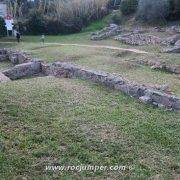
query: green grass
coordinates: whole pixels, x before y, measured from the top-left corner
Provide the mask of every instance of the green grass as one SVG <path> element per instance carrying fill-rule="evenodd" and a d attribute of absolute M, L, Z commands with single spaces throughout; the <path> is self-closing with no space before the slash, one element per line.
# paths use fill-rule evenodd
<path fill-rule="evenodd" d="M 14 66 L 9 62 L 0 62 L 0 71 L 2 71 L 10 68 Z"/>
<path fill-rule="evenodd" d="M 78 179 L 88 177 L 119 179 L 123 178 L 130 179 L 144 179 L 159 174 L 168 179 L 172 178 L 179 173 L 178 160 L 178 139 L 179 137 L 178 114 L 161 109 L 157 109 L 147 105 L 147 106 L 125 95 L 96 84 L 80 80 L 60 79 L 49 77 L 23 80 L 2 84 L 0 90 L 0 105 L 1 135 L 0 148 L 1 152 L 0 157 L 0 170 L 1 178 L 10 179 L 19 176 L 34 179 L 52 179 L 56 177 L 63 179 Z M 116 165 L 133 165 L 134 169 L 130 171 L 121 172 L 107 172 L 99 171 L 95 173 L 91 172 L 45 172 L 45 165 L 85 165 L 85 164 L 111 166 Z"/>
<path fill-rule="evenodd" d="M 31 179 L 119 179 L 144 179 L 161 177 L 168 180 L 178 178 L 180 171 L 178 162 L 179 154 L 179 138 L 180 134 L 179 119 L 179 114 L 150 106 L 142 103 L 121 93 L 93 83 L 75 79 L 58 79 L 51 77 L 44 77 L 40 78 L 26 79 L 0 84 L 0 179 L 20 179 L 24 178 Z M 135 48 L 147 51 L 150 54 L 138 54 L 121 51 L 103 49 L 68 46 L 50 45 L 43 45 L 40 41 L 40 36 L 25 36 L 20 44 L 17 44 L 14 39 L 10 38 L 0 39 L 1 42 L 13 42 L 10 44 L 0 43 L 0 47 L 8 47 L 20 50 L 24 50 L 32 53 L 32 56 L 43 59 L 47 62 L 64 61 L 80 65 L 89 68 L 120 74 L 130 80 L 151 86 L 165 84 L 169 84 L 169 91 L 176 94 L 180 94 L 179 87 L 179 76 L 159 71 L 150 70 L 150 67 L 137 64 L 139 60 L 156 60 L 164 61 L 171 65 L 180 65 L 180 55 L 176 54 L 166 54 L 160 53 L 161 48 L 158 46 L 148 46 L 136 47 L 122 44 L 116 41 L 110 39 L 94 42 L 89 40 L 91 31 L 97 30 L 103 26 L 106 21 L 104 19 L 101 25 L 99 22 L 92 23 L 90 27 L 84 29 L 82 33 L 62 36 L 46 36 L 46 42 L 91 44 L 100 45 L 108 45 L 127 48 Z M 96 165 L 112 166 L 117 165 L 133 165 L 133 169 L 129 171 L 99 171 L 95 173 L 91 171 L 75 172 L 61 172 L 45 171 L 45 165 L 90 165 Z M 0 63 L 0 71 L 12 66 L 8 63 Z"/>
<path fill-rule="evenodd" d="M 105 16 L 102 20 L 98 20 L 94 22 L 93 22 L 82 30 L 82 32 L 91 32 L 100 30 L 105 27 L 108 26 L 109 23 L 111 18 L 111 15 L 107 15 L 109 16 Z"/>

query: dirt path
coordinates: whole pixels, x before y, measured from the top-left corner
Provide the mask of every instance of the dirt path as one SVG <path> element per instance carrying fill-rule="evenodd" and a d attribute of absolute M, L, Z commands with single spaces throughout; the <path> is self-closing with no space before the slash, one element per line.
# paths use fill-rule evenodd
<path fill-rule="evenodd" d="M 81 44 L 77 44 L 61 43 L 45 43 L 45 45 L 52 45 L 67 46 L 74 46 L 92 48 L 108 49 L 115 50 L 120 50 L 132 52 L 140 54 L 147 54 L 148 52 L 136 49 L 130 48 L 122 48 L 114 46 L 98 45 L 93 45 Z M 16 42 L 0 42 L 0 43 L 9 44 L 14 43 Z"/>
<path fill-rule="evenodd" d="M 65 43 L 67 44 L 61 43 L 45 43 L 48 45 L 53 45 L 68 46 L 72 46 L 85 47 L 96 48 L 105 49 L 118 50 L 122 50 L 136 53 L 140 54 L 144 54 L 148 53 L 148 52 L 136 49 L 128 48 L 130 49 L 126 48 L 121 48 L 114 46 L 99 45 L 95 45 L 79 44 L 69 44 Z"/>

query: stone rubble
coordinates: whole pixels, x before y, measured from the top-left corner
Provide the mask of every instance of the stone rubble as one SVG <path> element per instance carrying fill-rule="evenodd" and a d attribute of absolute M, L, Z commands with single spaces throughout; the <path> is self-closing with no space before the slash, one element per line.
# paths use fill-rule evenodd
<path fill-rule="evenodd" d="M 180 46 L 175 46 L 173 47 L 168 48 L 162 51 L 165 53 L 180 53 Z"/>
<path fill-rule="evenodd" d="M 31 61 L 33 62 L 29 62 L 17 65 L 10 69 L 3 71 L 2 73 L 6 76 L 12 80 L 20 79 L 21 78 L 26 77 L 30 77 L 39 73 L 41 73 L 41 63 L 37 61 Z"/>
<path fill-rule="evenodd" d="M 151 69 L 164 71 L 167 72 L 178 74 L 180 74 L 180 66 L 170 66 L 163 64 L 158 65 L 160 64 L 153 64 L 155 65 L 151 66 Z"/>
<path fill-rule="evenodd" d="M 165 44 L 170 45 L 175 45 L 178 40 L 180 40 L 180 34 L 176 34 L 172 36 L 167 38 L 164 42 Z"/>
<path fill-rule="evenodd" d="M 137 64 L 150 66 L 151 68 L 151 69 L 164 71 L 167 72 L 176 74 L 180 74 L 180 66 L 176 65 L 168 65 L 164 62 L 161 62 L 157 60 L 138 60 L 140 61 L 135 61 Z"/>
<path fill-rule="evenodd" d="M 9 49 L 0 49 L 0 62 L 5 61 L 9 61 L 15 65 L 17 64 L 21 64 L 27 62 L 31 60 L 31 58 L 29 54 L 25 52 L 16 51 Z"/>
<path fill-rule="evenodd" d="M 6 61 L 8 57 L 7 54 L 7 50 L 5 49 L 1 49 L 0 52 L 0 62 Z"/>
<path fill-rule="evenodd" d="M 115 24 L 110 24 L 110 26 L 108 27 L 103 28 L 102 30 L 91 34 L 91 40 L 102 40 L 107 38 L 110 37 L 114 36 L 122 32 L 120 31 L 122 30 L 121 27 Z"/>
<path fill-rule="evenodd" d="M 114 38 L 114 39 L 123 43 L 129 44 L 132 45 L 147 45 L 154 44 L 152 45 L 160 44 L 162 43 L 162 39 L 158 37 L 152 35 L 148 35 L 136 33 L 128 33 L 130 34 L 119 35 Z"/>
<path fill-rule="evenodd" d="M 167 27 L 166 30 L 166 32 L 173 33 L 180 33 L 180 26 L 170 26 L 172 27 Z"/>
<path fill-rule="evenodd" d="M 180 37 L 178 41 L 176 41 L 175 45 L 176 47 L 180 47 Z"/>
<path fill-rule="evenodd" d="M 163 52 L 168 53 L 180 53 L 180 34 L 177 34 L 173 36 L 166 39 L 166 41 L 170 47 L 167 48 L 163 50 Z"/>
<path fill-rule="evenodd" d="M 91 40 L 100 40 L 105 39 L 111 37 L 113 37 L 113 39 L 121 42 L 126 44 L 133 45 L 140 45 L 138 46 L 147 45 L 159 45 L 169 47 L 161 52 L 170 53 L 180 53 L 180 26 L 173 26 L 165 28 L 159 27 L 152 28 L 148 29 L 146 28 L 142 28 L 136 27 L 128 29 L 123 28 L 115 24 L 110 24 L 110 26 L 108 27 L 103 28 L 101 31 L 97 32 L 91 34 Z M 147 34 L 149 32 L 167 32 L 171 34 L 172 34 L 172 36 L 165 39 L 153 35 Z M 128 34 L 123 34 L 126 32 Z"/>

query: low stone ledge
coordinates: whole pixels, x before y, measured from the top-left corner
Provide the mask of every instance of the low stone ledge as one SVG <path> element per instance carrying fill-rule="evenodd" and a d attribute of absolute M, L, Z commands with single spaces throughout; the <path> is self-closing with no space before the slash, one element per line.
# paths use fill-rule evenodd
<path fill-rule="evenodd" d="M 125 84 L 120 85 L 122 84 L 117 84 L 115 87 L 115 89 L 119 90 L 123 92 L 132 97 L 139 98 L 145 95 L 146 87 L 134 84 L 124 83 Z"/>
<path fill-rule="evenodd" d="M 104 72 L 99 72 L 92 70 L 88 70 L 72 64 L 57 62 L 58 63 L 48 64 L 42 64 L 42 72 L 46 75 L 50 75 L 58 77 L 73 78 L 79 78 L 83 79 L 88 80 L 102 84 L 114 89 L 119 90 L 132 97 L 133 97 L 137 98 L 146 103 L 147 103 L 160 107 L 164 107 L 171 110 L 180 110 L 180 98 L 166 94 L 167 93 L 162 93 L 153 89 L 148 89 L 147 87 L 132 83 L 127 80 L 124 79 L 120 76 Z"/>
<path fill-rule="evenodd" d="M 102 40 L 116 35 L 121 33 L 122 29 L 121 27 L 115 24 L 110 24 L 109 26 L 104 28 L 101 30 L 97 32 L 92 33 L 91 36 L 91 40 L 95 40 L 94 41 L 98 40 Z"/>
<path fill-rule="evenodd" d="M 5 49 L 0 49 L 0 55 L 6 55 L 7 53 L 7 49 L 3 48 Z"/>
<path fill-rule="evenodd" d="M 0 49 L 0 62 L 3 61 L 9 61 L 15 65 L 25 63 L 30 61 L 31 59 L 29 55 L 30 54 L 28 54 L 24 52 L 17 51 L 10 49 Z"/>
<path fill-rule="evenodd" d="M 0 83 L 8 82 L 11 81 L 9 78 L 2 73 L 0 71 Z"/>
<path fill-rule="evenodd" d="M 7 61 L 8 57 L 6 54 L 0 54 L 0 62 L 2 62 Z"/>
<path fill-rule="evenodd" d="M 3 74 L 8 77 L 12 80 L 14 80 L 25 77 L 30 77 L 36 74 L 41 72 L 41 62 L 33 61 L 35 62 L 30 62 L 14 66 L 14 67 L 5 71 L 3 71 Z"/>
<path fill-rule="evenodd" d="M 162 93 L 158 91 L 150 89 L 147 89 L 145 92 L 145 96 L 140 97 L 139 99 L 147 103 L 149 103 L 155 105 L 159 107 L 164 107 L 171 110 L 178 110 L 179 112 L 180 108 L 180 98 L 170 95 L 166 94 L 167 93 Z"/>
<path fill-rule="evenodd" d="M 8 53 L 8 58 L 11 62 L 12 63 L 15 65 L 25 63 L 31 60 L 31 58 L 29 56 L 22 52 L 20 52 L 16 51 L 18 52 L 10 51 Z"/>
<path fill-rule="evenodd" d="M 180 74 L 180 66 L 173 66 L 163 65 L 159 65 L 159 66 L 155 64 L 155 65 L 152 66 L 151 69 L 164 71 L 167 72 L 176 74 Z"/>
<path fill-rule="evenodd" d="M 161 62 L 157 60 L 156 61 L 154 60 L 149 60 L 143 61 L 145 60 L 141 60 L 139 61 L 135 61 L 137 64 L 151 66 L 151 69 L 156 70 L 160 70 L 166 72 L 177 74 L 180 74 L 180 66 L 176 65 L 171 65 L 171 66 L 166 64 L 165 62 Z"/>
<path fill-rule="evenodd" d="M 173 46 L 175 47 L 168 48 L 162 51 L 165 53 L 180 53 L 180 46 Z"/>

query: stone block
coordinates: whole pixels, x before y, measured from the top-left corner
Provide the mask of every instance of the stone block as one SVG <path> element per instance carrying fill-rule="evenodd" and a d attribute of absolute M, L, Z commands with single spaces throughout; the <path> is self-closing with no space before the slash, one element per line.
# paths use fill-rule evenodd
<path fill-rule="evenodd" d="M 173 46 L 175 47 L 169 48 L 164 50 L 163 52 L 168 53 L 180 53 L 180 46 Z"/>
<path fill-rule="evenodd" d="M 8 56 L 4 54 L 0 54 L 0 62 L 7 61 L 8 61 Z"/>
<path fill-rule="evenodd" d="M 14 66 L 14 67 L 3 72 L 3 74 L 4 74 L 12 80 L 14 80 L 25 77 L 29 77 L 41 72 L 41 63 L 39 62 L 30 62 L 26 63 Z"/>

